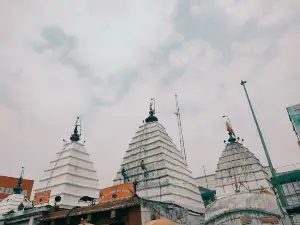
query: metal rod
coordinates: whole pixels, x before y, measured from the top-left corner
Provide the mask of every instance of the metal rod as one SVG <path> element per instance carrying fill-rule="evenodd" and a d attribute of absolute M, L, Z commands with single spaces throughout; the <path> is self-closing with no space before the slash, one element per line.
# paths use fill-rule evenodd
<path fill-rule="evenodd" d="M 177 117 L 178 127 L 179 131 L 179 135 L 181 148 L 181 152 L 182 152 L 185 159 L 186 161 L 187 157 L 186 159 L 186 153 L 184 140 L 182 126 L 180 112 L 178 98 L 177 94 L 175 94 L 176 107 L 176 111 L 175 113 Z"/>
<path fill-rule="evenodd" d="M 203 164 L 203 168 L 206 182 L 207 189 L 209 189 L 208 186 L 207 177 L 204 165 Z"/>
<path fill-rule="evenodd" d="M 246 84 L 246 81 L 243 81 L 242 79 L 241 84 L 243 87 L 249 104 L 252 114 L 253 118 L 255 122 L 256 126 L 261 142 L 267 159 L 272 175 L 273 176 L 275 177 L 276 176 L 276 172 L 274 168 L 266 145 L 260 128 L 258 122 L 252 105 L 248 94 L 247 91 L 245 84 Z"/>
<path fill-rule="evenodd" d="M 257 129 L 262 145 L 268 162 L 269 167 L 271 171 L 272 176 L 271 181 L 273 177 L 274 181 L 275 180 L 274 184 L 273 184 L 276 190 L 277 190 L 278 196 L 283 206 L 286 206 L 286 200 L 284 196 L 282 186 L 278 183 L 277 178 L 276 180 L 277 175 L 272 163 L 268 150 L 266 145 L 261 131 L 255 114 L 254 110 L 249 97 L 246 87 L 246 81 L 241 80 L 241 84 L 243 87 L 249 104 Z"/>

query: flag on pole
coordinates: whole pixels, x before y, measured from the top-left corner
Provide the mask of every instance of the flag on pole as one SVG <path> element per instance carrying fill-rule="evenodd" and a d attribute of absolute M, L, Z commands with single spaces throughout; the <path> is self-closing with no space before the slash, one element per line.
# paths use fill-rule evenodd
<path fill-rule="evenodd" d="M 228 122 L 226 120 L 226 127 L 228 132 L 230 133 L 234 133 L 233 129 L 232 128 Z"/>

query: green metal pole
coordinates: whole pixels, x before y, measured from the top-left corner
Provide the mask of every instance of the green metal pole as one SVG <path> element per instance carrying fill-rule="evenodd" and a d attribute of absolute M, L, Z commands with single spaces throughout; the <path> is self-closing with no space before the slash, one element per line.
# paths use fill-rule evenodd
<path fill-rule="evenodd" d="M 258 123 L 256 116 L 254 111 L 248 94 L 246 88 L 245 83 L 246 85 L 246 81 L 243 81 L 242 79 L 241 84 L 244 88 L 245 93 L 251 110 L 253 116 L 257 129 L 262 145 L 268 162 L 271 172 L 272 176 L 276 177 L 276 172 L 274 168 L 267 149 L 263 136 Z"/>
<path fill-rule="evenodd" d="M 240 82 L 244 89 L 249 105 L 254 119 L 257 129 L 262 145 L 268 162 L 269 167 L 271 171 L 272 176 L 276 181 L 276 172 L 274 168 L 266 145 L 261 131 L 255 114 L 253 107 L 250 100 L 249 96 L 247 92 L 246 85 L 245 87 L 246 81 L 241 80 L 243 81 Z M 281 202 L 284 207 L 286 204 L 282 189 L 280 184 L 278 184 L 275 180 L 276 184 L 275 185 L 273 184 L 277 191 Z"/>

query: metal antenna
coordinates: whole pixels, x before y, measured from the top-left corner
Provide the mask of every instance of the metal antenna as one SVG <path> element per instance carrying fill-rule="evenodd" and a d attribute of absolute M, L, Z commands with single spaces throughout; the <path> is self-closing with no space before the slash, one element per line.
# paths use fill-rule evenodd
<path fill-rule="evenodd" d="M 206 173 L 205 166 L 203 164 L 203 168 L 206 182 L 207 190 L 208 188 L 207 176 Z"/>
<path fill-rule="evenodd" d="M 82 128 L 81 123 L 82 125 L 82 120 L 80 116 L 80 122 L 79 120 L 80 126 L 79 124 L 80 128 L 80 137 L 82 133 Z M 79 118 L 79 117 L 78 116 L 78 118 Z"/>
<path fill-rule="evenodd" d="M 183 136 L 182 125 L 180 115 L 180 113 L 178 99 L 177 94 L 175 94 L 176 107 L 176 111 L 175 114 L 177 118 L 178 127 L 179 131 L 180 145 L 181 151 L 183 154 L 186 161 L 186 154 L 184 140 Z"/>

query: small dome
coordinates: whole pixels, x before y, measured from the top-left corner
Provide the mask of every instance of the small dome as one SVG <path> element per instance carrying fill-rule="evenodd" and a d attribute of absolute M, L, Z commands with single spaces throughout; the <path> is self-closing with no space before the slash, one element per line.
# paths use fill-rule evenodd
<path fill-rule="evenodd" d="M 219 199 L 207 206 L 206 211 L 205 219 L 207 222 L 218 218 L 219 217 L 238 211 L 248 211 L 249 215 L 251 211 L 258 212 L 267 216 L 275 216 L 281 218 L 282 214 L 277 202 L 275 195 L 266 194 L 260 193 L 236 193 L 226 196 Z"/>

